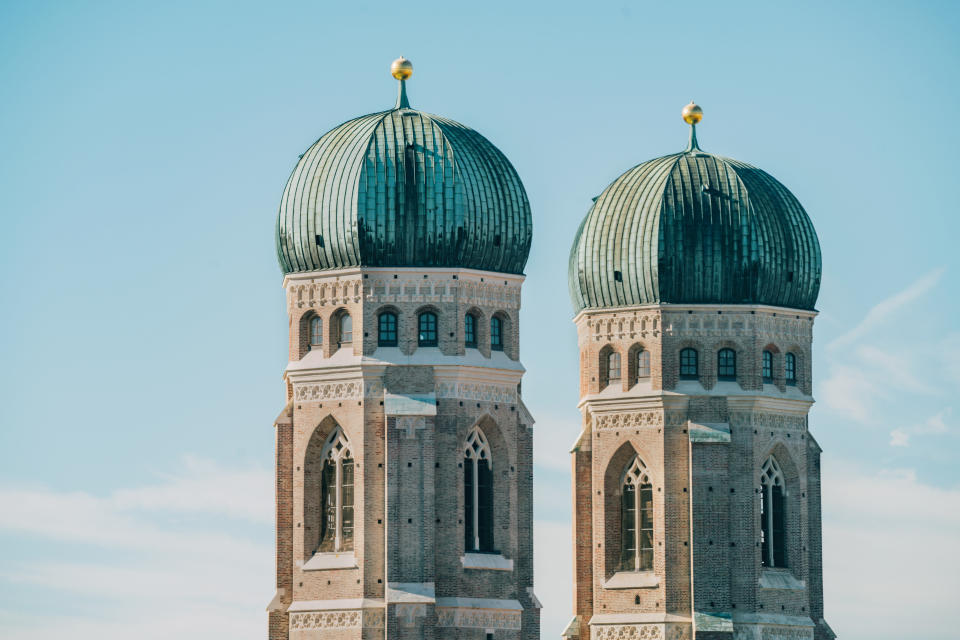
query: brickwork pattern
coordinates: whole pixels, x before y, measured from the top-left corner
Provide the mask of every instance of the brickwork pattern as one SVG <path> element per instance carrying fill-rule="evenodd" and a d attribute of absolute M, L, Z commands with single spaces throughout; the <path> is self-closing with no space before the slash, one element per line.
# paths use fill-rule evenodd
<path fill-rule="evenodd" d="M 733 614 L 766 614 L 820 622 L 823 616 L 820 517 L 819 450 L 809 433 L 806 415 L 812 402 L 812 313 L 766 307 L 656 305 L 642 308 L 586 311 L 577 317 L 584 430 L 573 453 L 574 507 L 575 614 L 579 617 L 580 638 L 629 637 L 631 624 L 589 623 L 594 616 L 679 616 L 690 621 L 676 627 L 691 632 L 694 612 Z M 654 491 L 654 587 L 609 589 L 606 583 L 616 573 L 620 542 L 620 478 L 632 455 L 639 455 L 649 469 Z M 760 537 L 760 468 L 771 455 L 783 470 L 787 490 L 785 495 L 787 568 L 761 568 Z M 704 441 L 690 436 L 690 424 L 726 424 L 730 431 L 729 442 Z M 699 376 L 694 380 L 680 380 L 679 352 L 687 346 L 698 350 Z M 726 347 L 736 352 L 736 381 L 718 380 L 716 353 Z M 798 586 L 788 589 L 759 587 L 763 572 L 788 574 Z M 606 377 L 606 354 L 621 353 L 622 380 L 611 382 Z M 789 352 L 797 357 L 797 384 L 786 384 L 783 355 Z M 651 354 L 649 379 L 637 378 L 636 355 L 641 348 Z M 773 382 L 762 379 L 762 351 L 773 352 Z M 777 628 L 788 635 L 813 633 L 809 627 L 796 627 L 786 622 Z M 766 638 L 771 628 L 756 631 Z M 706 630 L 695 637 L 708 639 Z"/>
<path fill-rule="evenodd" d="M 490 359 L 489 319 L 495 315 L 503 319 L 503 355 L 512 360 L 519 359 L 519 277 L 477 272 L 398 273 L 396 279 L 383 270 L 287 277 L 291 362 L 309 355 L 309 320 L 317 315 L 323 320 L 323 344 L 316 348 L 322 358 L 331 358 L 338 349 L 337 318 L 349 312 L 354 322 L 350 356 L 369 355 L 375 359 L 337 370 L 324 365 L 288 374 L 289 417 L 278 423 L 277 585 L 287 590 L 279 608 L 270 614 L 270 640 L 324 637 L 396 639 L 455 638 L 486 640 L 485 628 L 493 628 L 496 640 L 532 640 L 539 637 L 539 609 L 532 595 L 532 425 L 523 424 L 519 392 L 520 367 L 508 375 L 473 365 L 452 377 L 448 366 L 441 381 L 433 366 L 383 363 L 377 359 L 377 315 L 386 310 L 398 314 L 398 345 L 389 349 L 407 356 L 418 352 L 417 315 L 427 309 L 438 316 L 438 343 L 430 362 L 466 354 L 462 320 L 467 311 L 479 318 L 477 353 Z M 320 449 L 337 426 L 343 430 L 354 452 L 355 567 L 317 570 L 303 567 L 315 555 L 322 516 L 319 495 Z M 513 571 L 464 568 L 461 558 L 464 554 L 463 442 L 474 425 L 481 427 L 491 446 L 494 480 L 494 546 L 503 557 L 513 561 Z M 524 611 L 515 613 L 484 609 L 443 609 L 431 604 L 383 603 L 390 583 L 433 583 L 436 598 L 450 597 L 519 600 Z M 406 420 L 385 413 L 385 394 L 430 394 L 436 394 L 436 415 L 418 418 L 420 428 L 405 428 Z M 357 610 L 284 613 L 291 602 L 362 599 L 382 613 L 382 624 Z"/>

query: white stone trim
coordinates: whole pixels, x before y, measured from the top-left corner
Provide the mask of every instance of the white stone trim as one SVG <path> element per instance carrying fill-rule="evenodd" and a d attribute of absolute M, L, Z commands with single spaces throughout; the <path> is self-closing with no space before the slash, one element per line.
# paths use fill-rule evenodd
<path fill-rule="evenodd" d="M 788 590 L 805 590 L 806 586 L 805 582 L 796 578 L 789 569 L 785 568 L 765 567 L 761 569 L 760 576 L 758 583 L 759 587 L 765 589 Z"/>
<path fill-rule="evenodd" d="M 435 583 L 431 582 L 419 583 L 403 583 L 391 582 L 387 584 L 386 595 L 386 600 L 388 604 L 404 603 L 409 604 L 434 604 L 436 600 L 435 595 Z"/>
<path fill-rule="evenodd" d="M 506 558 L 501 554 L 473 553 L 467 552 L 460 558 L 462 564 L 465 569 L 512 571 L 514 564 L 513 560 Z"/>
<path fill-rule="evenodd" d="M 300 567 L 304 571 L 328 570 L 337 569 L 354 569 L 358 567 L 354 551 L 347 551 L 343 552 L 318 552 Z"/>
<path fill-rule="evenodd" d="M 620 589 L 651 588 L 655 588 L 659 586 L 660 582 L 659 576 L 652 571 L 619 571 L 604 583 L 604 588 L 613 590 Z"/>

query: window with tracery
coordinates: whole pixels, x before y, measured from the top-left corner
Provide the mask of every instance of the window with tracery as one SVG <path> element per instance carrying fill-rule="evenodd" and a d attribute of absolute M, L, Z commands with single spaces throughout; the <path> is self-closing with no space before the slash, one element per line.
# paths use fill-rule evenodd
<path fill-rule="evenodd" d="M 346 345 L 352 343 L 352 318 L 349 313 L 343 312 L 339 318 L 339 340 L 340 346 Z"/>
<path fill-rule="evenodd" d="M 621 380 L 621 357 L 619 353 L 615 351 L 612 351 L 606 355 L 606 363 L 607 373 L 606 380 L 608 385 L 620 382 Z"/>
<path fill-rule="evenodd" d="M 328 439 L 321 453 L 323 464 L 321 475 L 321 503 L 320 541 L 318 551 L 325 552 L 339 552 L 353 549 L 354 516 L 354 464 L 349 443 L 339 425 Z"/>
<path fill-rule="evenodd" d="M 797 385 L 796 356 L 792 353 L 787 353 L 785 356 L 785 380 L 788 385 Z"/>
<path fill-rule="evenodd" d="M 653 523 L 652 484 L 645 466 L 639 457 L 634 457 L 625 471 L 621 484 L 621 554 L 620 571 L 648 571 L 653 569 Z"/>
<path fill-rule="evenodd" d="M 464 542 L 466 551 L 488 552 L 494 550 L 493 531 L 493 481 L 491 453 L 487 439 L 479 427 L 473 427 L 465 440 L 463 468 L 464 472 Z"/>
<path fill-rule="evenodd" d="M 398 342 L 397 335 L 397 317 L 395 313 L 391 312 L 385 312 L 380 314 L 378 322 L 378 346 L 397 346 Z"/>
<path fill-rule="evenodd" d="M 438 346 L 438 339 L 437 316 L 431 312 L 424 312 L 419 315 L 419 323 L 418 346 Z"/>
<path fill-rule="evenodd" d="M 761 468 L 761 506 L 760 510 L 761 528 L 761 565 L 768 567 L 787 567 L 785 531 L 785 485 L 782 472 L 774 457 L 769 457 Z"/>
<path fill-rule="evenodd" d="M 650 352 L 646 350 L 642 349 L 637 353 L 637 377 L 641 379 L 650 377 Z"/>
<path fill-rule="evenodd" d="M 692 348 L 685 348 L 680 351 L 680 379 L 698 379 L 698 354 L 696 350 Z"/>
<path fill-rule="evenodd" d="M 771 351 L 765 349 L 762 356 L 762 370 L 763 382 L 768 383 L 773 383 L 773 355 Z"/>
<path fill-rule="evenodd" d="M 309 341 L 311 349 L 322 345 L 322 317 L 314 315 L 310 320 L 309 329 Z"/>
<path fill-rule="evenodd" d="M 717 366 L 717 371 L 718 379 L 723 380 L 736 380 L 736 354 L 733 349 L 725 348 L 718 351 Z"/>

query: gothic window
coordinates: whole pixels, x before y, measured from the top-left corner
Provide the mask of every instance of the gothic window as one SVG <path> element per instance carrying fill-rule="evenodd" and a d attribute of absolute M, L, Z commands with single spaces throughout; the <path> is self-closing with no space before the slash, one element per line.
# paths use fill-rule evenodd
<path fill-rule="evenodd" d="M 615 351 L 612 351 L 606 355 L 607 385 L 620 382 L 621 378 L 621 357 L 619 353 Z"/>
<path fill-rule="evenodd" d="M 764 350 L 762 356 L 762 375 L 764 383 L 773 383 L 773 354 L 768 350 Z"/>
<path fill-rule="evenodd" d="M 787 353 L 785 356 L 785 380 L 788 385 L 797 385 L 796 356 L 792 353 Z"/>
<path fill-rule="evenodd" d="M 503 350 L 503 337 L 502 333 L 503 327 L 503 323 L 501 318 L 496 316 L 491 319 L 490 331 L 491 345 L 491 349 L 501 351 Z"/>
<path fill-rule="evenodd" d="M 477 319 L 475 315 L 471 313 L 466 314 L 464 319 L 465 335 L 465 346 L 469 348 L 477 348 Z"/>
<path fill-rule="evenodd" d="M 650 352 L 646 350 L 642 349 L 637 353 L 637 376 L 641 379 L 650 377 Z"/>
<path fill-rule="evenodd" d="M 419 346 L 438 346 L 438 338 L 437 315 L 431 312 L 424 312 L 419 315 L 419 333 L 418 342 Z"/>
<path fill-rule="evenodd" d="M 478 427 L 474 427 L 469 433 L 464 446 L 464 535 L 465 551 L 493 552 L 493 480 L 491 454 L 485 435 Z"/>
<path fill-rule="evenodd" d="M 680 351 L 680 379 L 698 379 L 698 354 L 696 350 L 692 348 L 685 348 Z"/>
<path fill-rule="evenodd" d="M 760 510 L 761 526 L 761 565 L 768 567 L 786 567 L 785 520 L 785 485 L 782 473 L 775 459 L 771 456 L 764 464 L 761 470 L 761 506 Z"/>
<path fill-rule="evenodd" d="M 311 349 L 322 345 L 322 317 L 314 315 L 310 320 L 309 327 L 309 341 Z"/>
<path fill-rule="evenodd" d="M 343 312 L 339 318 L 339 342 L 341 347 L 352 343 L 352 318 L 349 313 Z"/>
<path fill-rule="evenodd" d="M 397 317 L 395 313 L 391 312 L 385 312 L 380 314 L 378 324 L 378 346 L 397 346 L 398 342 L 397 337 Z"/>
<path fill-rule="evenodd" d="M 639 457 L 634 457 L 629 464 L 621 482 L 621 554 L 620 571 L 649 571 L 653 569 L 653 524 L 652 485 L 645 466 Z"/>
<path fill-rule="evenodd" d="M 717 365 L 717 371 L 718 379 L 723 380 L 736 380 L 736 354 L 734 350 L 725 347 L 718 352 Z"/>
<path fill-rule="evenodd" d="M 350 445 L 339 425 L 333 432 L 321 452 L 323 463 L 321 475 L 321 515 L 319 552 L 339 552 L 353 549 L 354 513 L 354 467 Z"/>

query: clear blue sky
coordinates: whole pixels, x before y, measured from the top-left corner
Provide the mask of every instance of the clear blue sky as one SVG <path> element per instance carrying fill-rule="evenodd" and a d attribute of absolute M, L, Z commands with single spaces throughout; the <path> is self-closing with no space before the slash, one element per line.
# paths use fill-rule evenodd
<path fill-rule="evenodd" d="M 569 477 L 566 449 L 578 433 L 576 343 L 566 285 L 566 258 L 574 231 L 593 198 L 616 176 L 641 161 L 683 148 L 687 133 L 678 112 L 692 98 L 704 107 L 701 147 L 761 166 L 786 184 L 806 206 L 820 237 L 825 264 L 816 330 L 814 434 L 824 448 L 826 616 L 842 638 L 953 637 L 947 621 L 960 588 L 960 560 L 934 553 L 960 536 L 960 485 L 955 477 L 960 417 L 960 265 L 955 191 L 960 13 L 952 3 L 496 3 L 408 3 L 7 2 L 0 5 L 0 297 L 0 543 L 0 636 L 47 639 L 69 628 L 74 637 L 191 637 L 190 630 L 260 639 L 272 590 L 272 420 L 282 407 L 287 325 L 272 232 L 280 194 L 299 154 L 325 131 L 354 116 L 392 106 L 396 90 L 387 65 L 401 53 L 415 63 L 409 90 L 413 106 L 462 121 L 486 135 L 512 159 L 528 190 L 535 224 L 521 323 L 525 397 L 537 420 L 537 593 L 544 602 L 544 638 L 556 638 L 569 615 Z M 880 597 L 900 605 L 877 608 Z"/>

